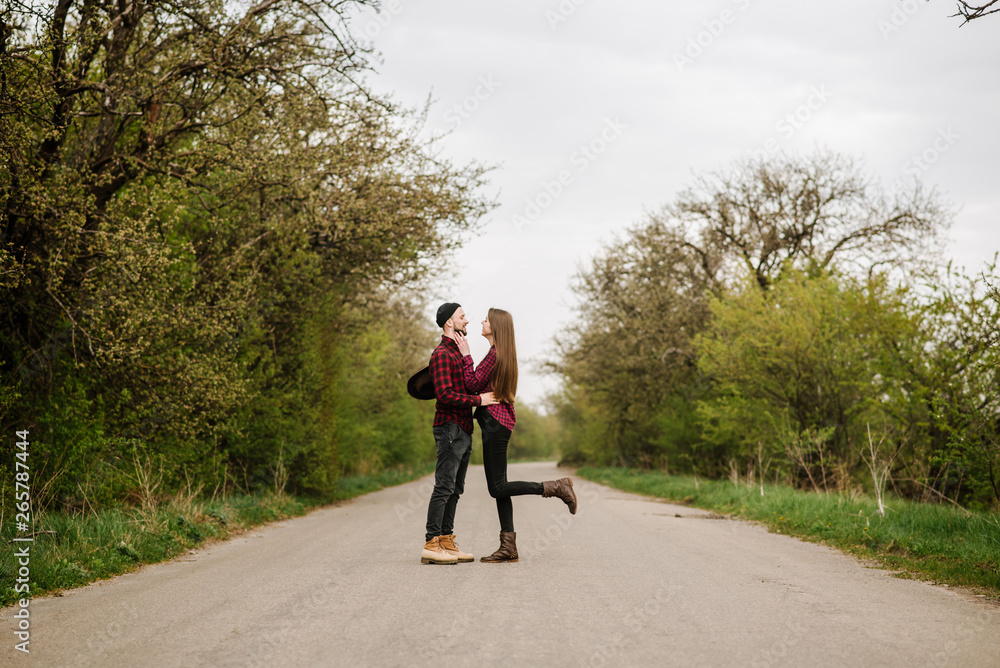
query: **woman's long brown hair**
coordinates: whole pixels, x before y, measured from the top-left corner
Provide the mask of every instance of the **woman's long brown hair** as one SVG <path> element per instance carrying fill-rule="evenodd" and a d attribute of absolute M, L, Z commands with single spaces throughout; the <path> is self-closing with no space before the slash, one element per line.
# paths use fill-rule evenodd
<path fill-rule="evenodd" d="M 505 403 L 513 403 L 516 393 L 518 377 L 518 371 L 514 330 L 512 317 L 509 312 L 500 309 L 490 308 L 487 316 L 489 321 L 496 350 L 496 364 L 491 375 L 494 395 L 498 401 Z"/>

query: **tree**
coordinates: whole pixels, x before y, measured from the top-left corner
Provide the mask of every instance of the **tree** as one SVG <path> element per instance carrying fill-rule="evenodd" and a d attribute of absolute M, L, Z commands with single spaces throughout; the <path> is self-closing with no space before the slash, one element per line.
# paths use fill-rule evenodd
<path fill-rule="evenodd" d="M 811 276 L 801 272 L 787 272 L 764 294 L 752 280 L 712 300 L 713 320 L 698 340 L 699 367 L 713 380 L 713 392 L 699 405 L 706 440 L 738 461 L 752 460 L 761 444 L 796 481 L 824 489 L 848 487 L 862 465 L 859 453 L 867 444 L 867 424 L 898 446 L 915 441 L 914 406 L 925 423 L 927 416 L 922 389 L 900 366 L 913 361 L 912 351 L 925 349 L 916 308 L 906 300 L 906 291 L 891 288 L 884 275 L 875 275 L 863 282 L 825 273 Z"/>
<path fill-rule="evenodd" d="M 231 415 L 264 396 L 294 405 L 319 370 L 303 332 L 321 317 L 341 344 L 357 323 L 344 315 L 353 308 L 381 304 L 386 285 L 415 287 L 440 268 L 444 257 L 492 204 L 478 193 L 486 169 L 476 165 L 458 168 L 436 158 L 431 144 L 419 138 L 421 115 L 372 94 L 361 84 L 371 55 L 353 41 L 349 13 L 369 0 L 269 0 L 235 5 L 214 0 L 102 3 L 91 0 L 60 0 L 54 3 L 8 3 L 0 14 L 0 288 L 5 309 L 0 320 L 0 367 L 4 388 L 19 385 L 21 396 L 11 414 L 42 431 L 36 453 L 71 491 L 94 461 L 114 465 L 124 438 L 170 455 L 178 470 L 215 466 L 235 439 Z"/>
<path fill-rule="evenodd" d="M 957 1 L 958 9 L 958 14 L 955 15 L 963 18 L 963 25 L 973 20 L 995 13 L 1000 12 L 1000 7 L 994 7 L 1000 0 L 993 0 L 983 3 L 971 3 L 963 0 Z"/>
<path fill-rule="evenodd" d="M 579 298 L 576 323 L 570 327 L 566 338 L 558 342 L 559 360 L 549 366 L 564 377 L 570 386 L 571 400 L 563 403 L 563 410 L 578 414 L 579 408 L 568 404 L 587 404 L 601 408 L 587 412 L 589 416 L 601 415 L 601 420 L 583 429 L 588 434 L 567 440 L 562 452 L 569 461 L 576 457 L 578 448 L 589 442 L 612 453 L 626 463 L 650 463 L 657 458 L 658 409 L 671 394 L 688 391 L 693 387 L 694 359 L 693 336 L 704 327 L 708 314 L 705 293 L 717 288 L 716 273 L 721 257 L 692 253 L 683 236 L 658 220 L 632 230 L 628 237 L 610 246 L 602 255 L 594 259 L 589 270 L 580 272 L 573 287 Z"/>
<path fill-rule="evenodd" d="M 920 316 L 923 331 L 921 338 L 929 344 L 914 352 L 904 369 L 926 390 L 921 394 L 930 418 L 928 426 L 926 456 L 923 467 L 908 467 L 906 481 L 917 486 L 914 492 L 930 498 L 946 497 L 976 503 L 994 502 L 1000 505 L 1000 303 L 992 286 L 998 283 L 996 257 L 978 276 L 970 277 L 950 265 L 923 278 L 931 297 L 922 305 Z"/>
<path fill-rule="evenodd" d="M 950 222 L 950 215 L 935 192 L 925 192 L 917 183 L 908 192 L 886 192 L 874 179 L 865 176 L 860 161 L 825 150 L 807 156 L 738 161 L 731 170 L 701 175 L 672 202 L 629 231 L 624 239 L 615 241 L 577 277 L 574 288 L 578 296 L 577 319 L 566 338 L 558 344 L 558 359 L 550 366 L 566 380 L 565 396 L 560 405 L 572 429 L 579 426 L 580 453 L 564 445 L 564 455 L 650 465 L 670 457 L 693 465 L 694 446 L 704 447 L 693 407 L 709 388 L 709 380 L 697 369 L 695 339 L 710 323 L 709 299 L 739 285 L 748 274 L 763 296 L 789 271 L 814 275 L 832 271 L 863 277 L 887 264 L 895 269 L 920 267 L 934 257 L 936 238 Z"/>
<path fill-rule="evenodd" d="M 820 151 L 804 158 L 779 155 L 767 160 L 739 160 L 731 170 L 698 176 L 675 200 L 652 219 L 669 225 L 683 237 L 685 246 L 702 259 L 715 255 L 723 257 L 722 275 L 733 277 L 743 269 L 752 272 L 761 288 L 766 288 L 783 270 L 792 268 L 825 270 L 838 265 L 852 265 L 866 269 L 884 264 L 899 266 L 931 256 L 940 233 L 950 224 L 951 213 L 945 209 L 935 192 L 925 192 L 917 182 L 909 192 L 887 192 L 866 173 L 860 160 L 828 151 Z"/>

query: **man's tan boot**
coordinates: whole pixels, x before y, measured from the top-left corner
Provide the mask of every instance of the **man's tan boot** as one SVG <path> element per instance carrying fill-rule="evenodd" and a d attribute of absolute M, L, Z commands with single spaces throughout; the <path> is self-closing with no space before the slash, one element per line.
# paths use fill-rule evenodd
<path fill-rule="evenodd" d="M 441 547 L 447 552 L 453 556 L 456 557 L 458 562 L 474 562 L 474 555 L 460 551 L 455 541 L 455 534 L 448 535 L 443 535 L 439 537 Z"/>
<path fill-rule="evenodd" d="M 440 541 L 441 537 L 437 536 L 426 542 L 421 555 L 421 563 L 426 564 L 458 564 L 458 559 L 443 548 Z"/>

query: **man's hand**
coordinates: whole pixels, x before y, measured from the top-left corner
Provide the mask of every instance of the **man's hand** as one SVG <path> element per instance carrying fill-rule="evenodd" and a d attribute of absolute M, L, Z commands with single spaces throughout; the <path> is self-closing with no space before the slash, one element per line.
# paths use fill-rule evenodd
<path fill-rule="evenodd" d="M 455 333 L 455 339 L 459 350 L 462 355 L 466 356 L 471 354 L 469 345 L 465 336 L 461 332 L 457 331 Z"/>
<path fill-rule="evenodd" d="M 501 403 L 496 400 L 493 392 L 488 392 L 480 395 L 481 401 L 481 406 L 486 406 Z"/>

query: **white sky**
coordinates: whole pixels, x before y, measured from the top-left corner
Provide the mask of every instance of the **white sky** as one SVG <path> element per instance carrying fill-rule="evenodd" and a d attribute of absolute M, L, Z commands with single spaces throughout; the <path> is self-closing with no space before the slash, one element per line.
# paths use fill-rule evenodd
<path fill-rule="evenodd" d="M 887 183 L 917 174 L 961 209 L 951 230 L 950 257 L 974 270 L 1000 250 L 1000 189 L 996 188 L 1000 147 L 1000 14 L 961 27 L 951 0 L 831 0 L 823 3 L 786 0 L 723 0 L 695 3 L 643 0 L 562 0 L 483 3 L 454 0 L 384 0 L 381 13 L 359 16 L 353 29 L 370 36 L 384 60 L 368 83 L 406 105 L 419 106 L 433 97 L 427 131 L 455 130 L 442 142 L 443 155 L 459 165 L 474 160 L 500 166 L 489 178 L 501 205 L 489 215 L 481 234 L 463 247 L 449 293 L 432 295 L 428 318 L 442 301 L 459 301 L 476 324 L 493 305 L 514 314 L 521 371 L 519 400 L 535 405 L 557 380 L 537 373 L 533 361 L 545 355 L 572 317 L 571 276 L 615 235 L 672 200 L 697 172 L 727 168 L 735 160 L 768 147 L 806 154 L 818 146 L 865 157 L 869 168 Z M 488 351 L 477 324 L 468 330 L 477 362 Z M 518 226 L 530 199 L 543 206 L 533 222 Z M 564 181 L 556 197 L 547 199 L 543 184 L 560 179 Z M 926 154 L 930 164 L 915 164 L 911 158 Z M 590 156 L 579 150 L 591 143 Z"/>

